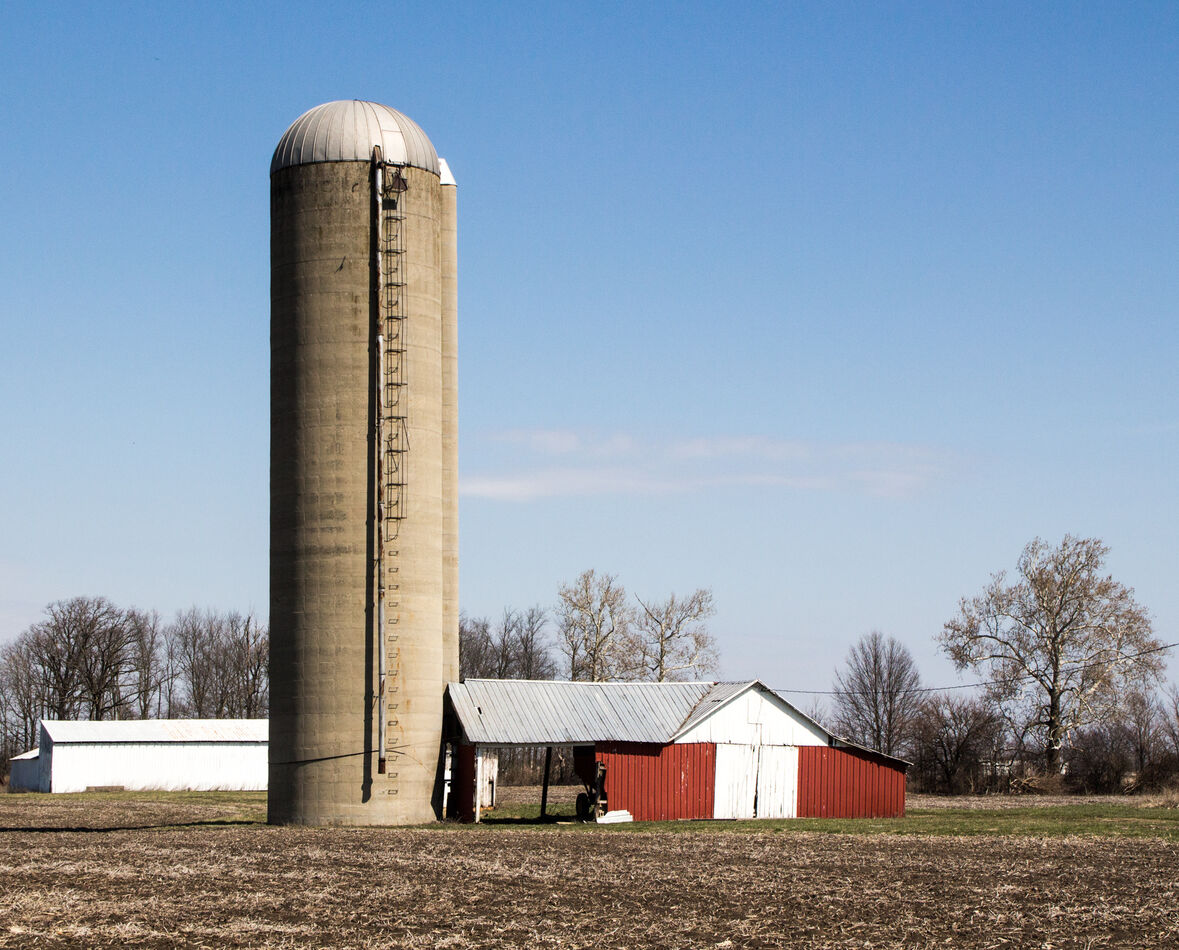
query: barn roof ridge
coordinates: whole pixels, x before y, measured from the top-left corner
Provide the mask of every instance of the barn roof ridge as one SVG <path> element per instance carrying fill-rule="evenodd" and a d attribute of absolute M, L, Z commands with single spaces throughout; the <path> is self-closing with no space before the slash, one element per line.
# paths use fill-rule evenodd
<path fill-rule="evenodd" d="M 640 687 L 645 688 L 690 685 L 701 685 L 714 686 L 727 681 L 705 680 L 671 680 L 659 682 L 636 680 L 580 680 L 480 677 L 467 677 L 461 684 L 474 683 L 516 683 L 539 684 L 559 684 L 563 687 Z M 754 681 L 732 681 L 743 683 Z"/>
<path fill-rule="evenodd" d="M 822 735 L 835 739 L 832 733 L 758 680 L 645 682 L 639 681 L 588 681 L 473 678 L 447 685 L 448 695 L 469 742 L 492 745 L 585 744 L 604 741 L 671 743 L 749 690 L 758 689 L 785 710 L 815 727 Z M 576 703 L 568 701 L 571 693 L 581 696 Z"/>
<path fill-rule="evenodd" d="M 233 742 L 266 743 L 269 738 L 269 719 L 150 719 L 146 720 L 107 720 L 103 721 L 41 720 L 41 727 L 54 744 L 150 742 Z"/>

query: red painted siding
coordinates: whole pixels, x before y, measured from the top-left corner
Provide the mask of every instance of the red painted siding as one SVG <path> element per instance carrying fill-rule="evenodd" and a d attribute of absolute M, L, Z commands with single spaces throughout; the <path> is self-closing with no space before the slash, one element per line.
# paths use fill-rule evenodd
<path fill-rule="evenodd" d="M 858 818 L 863 817 L 900 817 L 904 815 L 905 799 L 905 774 L 902 769 L 882 763 L 865 753 L 822 746 L 803 746 L 799 748 L 798 817 Z"/>
<path fill-rule="evenodd" d="M 711 743 L 691 743 L 666 745 L 631 743 L 598 743 L 595 756 L 606 766 L 606 787 L 609 810 L 627 809 L 636 820 L 667 820 L 711 818 L 713 814 L 715 777 L 715 746 Z"/>

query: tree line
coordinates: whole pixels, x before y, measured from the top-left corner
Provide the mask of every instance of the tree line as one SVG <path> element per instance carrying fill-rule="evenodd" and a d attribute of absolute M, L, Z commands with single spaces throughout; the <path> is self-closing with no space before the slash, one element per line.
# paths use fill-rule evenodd
<path fill-rule="evenodd" d="M 910 787 L 953 793 L 1067 787 L 1092 793 L 1160 788 L 1179 779 L 1179 691 L 1162 688 L 1164 645 L 1154 634 L 1149 616 L 1129 589 L 1104 572 L 1108 547 L 1097 539 L 1068 536 L 1055 548 L 1037 538 L 1022 550 L 1013 579 L 999 571 L 979 595 L 961 599 L 957 615 L 945 624 L 936 640 L 957 668 L 981 681 L 970 690 L 924 689 L 912 654 L 897 639 L 872 631 L 853 645 L 834 678 L 829 715 L 833 730 L 862 745 L 911 760 Z M 819 706 L 812 711 L 820 720 L 829 711 Z"/>
<path fill-rule="evenodd" d="M 576 580 L 559 588 L 557 603 L 551 611 L 539 605 L 523 610 L 506 608 L 497 621 L 463 615 L 460 621 L 460 669 L 462 678 L 549 679 L 557 677 L 577 681 L 631 680 L 657 682 L 697 678 L 715 673 L 718 665 L 717 644 L 705 621 L 716 613 L 712 591 L 699 588 L 684 598 L 672 593 L 662 600 L 631 597 L 615 575 L 589 570 L 582 572 Z"/>
<path fill-rule="evenodd" d="M 529 679 L 559 678 L 578 681 L 629 680 L 662 681 L 696 679 L 714 674 L 718 664 L 717 645 L 705 622 L 716 612 L 711 590 L 697 589 L 685 597 L 672 593 L 662 599 L 646 599 L 629 595 L 617 576 L 589 569 L 558 589 L 557 602 L 551 609 L 538 605 L 525 609 L 506 608 L 497 619 L 460 617 L 460 670 L 462 678 Z M 528 784 L 542 780 L 545 752 L 537 749 L 502 749 L 499 755 L 499 779 L 508 784 Z M 551 778 L 557 784 L 573 781 L 571 747 L 555 747 Z"/>
<path fill-rule="evenodd" d="M 1023 549 L 1013 579 L 997 572 L 979 595 L 963 600 L 936 640 L 958 669 L 980 680 L 970 690 L 924 688 L 912 655 L 902 642 L 874 630 L 853 645 L 835 675 L 830 702 L 806 710 L 835 733 L 861 745 L 912 761 L 911 786 L 941 792 L 998 791 L 1046 783 L 1096 792 L 1158 787 L 1179 778 L 1179 691 L 1162 689 L 1164 645 L 1132 591 L 1104 572 L 1108 549 L 1099 539 L 1068 536 L 1055 548 L 1037 538 Z M 157 612 L 118 607 L 103 597 L 79 597 L 49 604 L 44 617 L 0 650 L 0 763 L 36 744 L 39 719 L 254 718 L 268 715 L 268 628 L 252 614 L 190 608 L 165 624 Z M 553 607 L 505 608 L 497 620 L 463 615 L 460 622 L 460 677 L 538 679 L 663 681 L 708 678 L 718 670 L 718 644 L 706 624 L 716 609 L 710 589 L 648 600 L 628 594 L 615 575 L 588 570 L 560 588 Z M 536 765 L 524 756 L 516 765 L 525 772 Z"/>
<path fill-rule="evenodd" d="M 0 748 L 4 765 L 10 757 L 37 745 L 39 720 L 183 718 L 262 718 L 268 714 L 268 629 L 251 613 L 192 608 L 181 612 L 169 623 L 162 622 L 158 612 L 119 607 L 103 597 L 78 597 L 49 604 L 43 618 L 0 649 Z"/>

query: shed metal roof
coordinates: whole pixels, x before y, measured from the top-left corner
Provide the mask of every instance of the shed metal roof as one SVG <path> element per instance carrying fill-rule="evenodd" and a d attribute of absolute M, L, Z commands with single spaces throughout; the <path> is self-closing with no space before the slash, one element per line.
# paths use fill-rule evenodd
<path fill-rule="evenodd" d="M 660 683 L 499 680 L 474 679 L 448 685 L 449 697 L 469 742 L 506 745 L 573 744 L 607 741 L 667 743 L 749 689 L 759 688 L 791 706 L 758 681 L 734 682 L 668 682 Z"/>
<path fill-rule="evenodd" d="M 34 748 L 19 755 L 11 757 L 10 761 L 36 760 L 39 756 L 39 748 Z"/>
<path fill-rule="evenodd" d="M 83 721 L 63 721 L 43 720 L 41 725 L 53 743 L 98 743 L 237 742 L 266 743 L 269 737 L 269 724 L 267 719 L 162 719 L 156 720 Z"/>
<path fill-rule="evenodd" d="M 449 696 L 469 741 L 476 743 L 515 744 L 569 744 L 611 741 L 666 743 L 714 684 L 702 682 L 678 683 L 629 683 L 474 679 L 448 685 Z"/>

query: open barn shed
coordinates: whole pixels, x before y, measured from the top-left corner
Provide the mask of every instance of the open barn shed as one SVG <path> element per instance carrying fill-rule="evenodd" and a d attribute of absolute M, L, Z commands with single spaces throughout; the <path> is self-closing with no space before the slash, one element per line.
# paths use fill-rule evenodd
<path fill-rule="evenodd" d="M 95 789 L 153 790 L 265 790 L 267 786 L 268 720 L 204 720 L 41 721 L 39 749 L 25 755 L 20 781 L 25 790 L 47 792 L 79 792 Z"/>
<path fill-rule="evenodd" d="M 480 806 L 491 804 L 498 748 L 573 746 L 575 769 L 591 797 L 601 797 L 600 811 L 627 811 L 636 820 L 782 818 L 807 817 L 895 817 L 904 815 L 905 761 L 854 745 L 836 737 L 759 681 L 728 683 L 598 683 L 558 681 L 472 680 L 448 685 L 448 705 L 455 740 L 448 813 L 465 820 L 479 820 Z"/>

